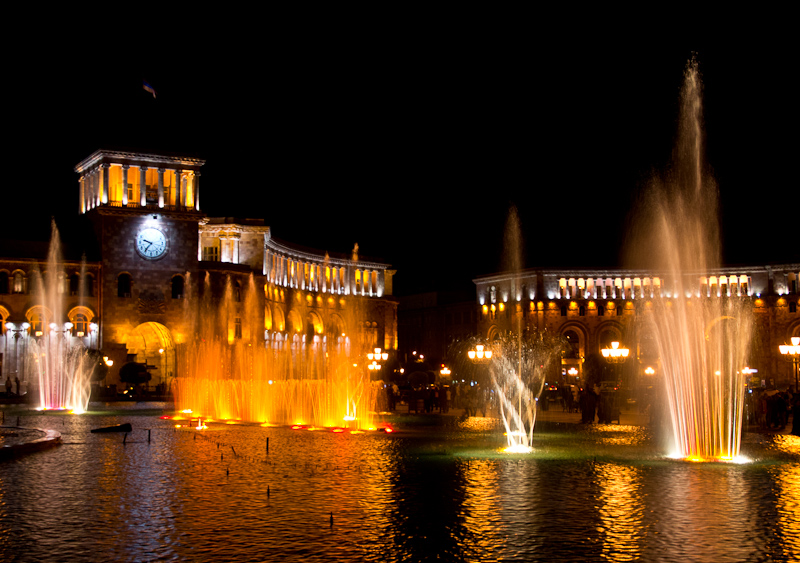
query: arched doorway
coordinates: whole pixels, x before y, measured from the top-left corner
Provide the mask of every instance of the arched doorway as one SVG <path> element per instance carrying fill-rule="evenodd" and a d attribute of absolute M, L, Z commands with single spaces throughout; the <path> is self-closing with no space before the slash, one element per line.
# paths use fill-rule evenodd
<path fill-rule="evenodd" d="M 137 326 L 128 336 L 126 344 L 129 361 L 146 364 L 152 377 L 150 387 L 156 386 L 156 392 L 167 393 L 176 374 L 176 356 L 174 342 L 168 327 L 156 322 L 147 322 Z"/>

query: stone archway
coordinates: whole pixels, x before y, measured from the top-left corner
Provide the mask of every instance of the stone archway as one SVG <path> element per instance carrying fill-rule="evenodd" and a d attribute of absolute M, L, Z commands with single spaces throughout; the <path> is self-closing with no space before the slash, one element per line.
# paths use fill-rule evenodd
<path fill-rule="evenodd" d="M 173 338 L 168 328 L 158 322 L 144 322 L 133 329 L 126 340 L 127 352 L 132 361 L 143 363 L 147 365 L 152 377 L 150 386 L 163 385 L 165 389 L 169 387 L 176 374 L 176 352 Z"/>

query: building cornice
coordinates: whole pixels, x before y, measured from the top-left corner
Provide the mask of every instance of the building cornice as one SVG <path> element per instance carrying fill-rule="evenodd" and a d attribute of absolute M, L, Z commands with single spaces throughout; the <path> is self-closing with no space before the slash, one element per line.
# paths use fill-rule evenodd
<path fill-rule="evenodd" d="M 551 269 L 528 269 L 517 272 L 504 272 L 480 276 L 472 280 L 476 285 L 481 284 L 536 277 L 579 278 L 598 278 L 673 277 L 676 273 L 667 270 L 649 269 L 602 269 L 596 268 L 588 269 L 566 268 L 560 269 L 555 268 Z M 744 265 L 725 266 L 703 270 L 679 272 L 683 276 L 700 276 L 733 274 L 742 275 L 760 273 L 767 273 L 771 271 L 800 271 L 800 263 L 788 263 L 784 264 Z"/>
<path fill-rule="evenodd" d="M 206 216 L 203 212 L 195 211 L 191 209 L 181 208 L 181 210 L 176 209 L 160 208 L 156 206 L 149 206 L 145 207 L 137 206 L 124 207 L 120 206 L 102 205 L 91 209 L 86 213 L 95 213 L 105 216 L 122 216 L 139 215 L 143 216 L 150 215 L 158 215 L 169 219 L 196 222 L 202 221 Z"/>
<path fill-rule="evenodd" d="M 153 168 L 164 167 L 197 170 L 205 164 L 205 160 L 191 157 L 121 151 L 99 149 L 75 166 L 74 171 L 80 174 L 93 169 L 102 163 L 123 164 Z"/>
<path fill-rule="evenodd" d="M 328 253 L 306 249 L 299 249 L 269 236 L 266 241 L 266 248 L 270 251 L 302 261 L 317 263 L 328 263 L 337 267 L 348 266 L 354 266 L 362 268 L 377 270 L 385 270 L 391 266 L 388 264 L 362 259 L 360 257 L 356 260 L 332 256 Z"/>

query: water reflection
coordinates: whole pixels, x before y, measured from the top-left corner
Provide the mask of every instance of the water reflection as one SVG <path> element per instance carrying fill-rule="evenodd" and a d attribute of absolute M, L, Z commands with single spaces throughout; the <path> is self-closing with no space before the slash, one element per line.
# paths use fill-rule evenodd
<path fill-rule="evenodd" d="M 210 424 L 207 430 L 175 429 L 173 423 L 151 415 L 117 416 L 109 414 L 90 417 L 38 416 L 38 424 L 62 431 L 64 446 L 0 464 L 0 561 L 98 560 L 150 560 L 462 561 L 797 560 L 800 556 L 800 454 L 796 437 L 747 435 L 744 446 L 755 462 L 744 465 L 688 463 L 662 459 L 647 434 L 629 427 L 545 427 L 536 435 L 537 449 L 532 455 L 509 456 L 496 451 L 503 443 L 501 431 L 461 426 L 396 433 L 338 434 L 244 425 Z M 133 421 L 135 429 L 124 446 L 120 435 L 89 434 L 89 428 Z M 153 428 L 153 442 L 148 444 L 145 428 Z"/>
<path fill-rule="evenodd" d="M 777 526 L 776 532 L 780 538 L 780 544 L 783 558 L 788 561 L 800 561 L 800 465 L 795 463 L 774 468 L 773 473 L 776 484 L 775 492 L 776 496 Z M 800 444 L 800 438 L 792 437 L 796 439 Z"/>
<path fill-rule="evenodd" d="M 501 529 L 500 484 L 499 464 L 503 462 L 497 460 L 483 459 L 471 459 L 462 463 L 461 467 L 464 477 L 465 490 L 464 499 L 460 507 L 459 519 L 463 521 L 469 543 L 469 553 L 477 559 L 478 554 L 482 554 L 490 561 L 501 544 L 497 534 Z"/>
<path fill-rule="evenodd" d="M 598 510 L 600 518 L 600 531 L 602 535 L 602 554 L 604 559 L 616 561 L 634 561 L 640 558 L 642 541 L 648 530 L 644 523 L 644 515 L 646 498 L 642 490 L 642 468 L 614 463 L 596 463 L 594 480 L 599 490 L 598 501 Z"/>

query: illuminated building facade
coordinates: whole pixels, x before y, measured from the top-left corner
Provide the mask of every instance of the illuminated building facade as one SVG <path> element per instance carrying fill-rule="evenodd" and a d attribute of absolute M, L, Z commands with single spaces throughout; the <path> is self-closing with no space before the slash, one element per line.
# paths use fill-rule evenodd
<path fill-rule="evenodd" d="M 624 365 L 625 381 L 646 386 L 658 372 L 658 354 L 643 320 L 653 306 L 653 298 L 672 298 L 675 282 L 654 272 L 629 270 L 558 270 L 530 269 L 517 274 L 499 274 L 483 276 L 475 280 L 480 315 L 478 325 L 479 336 L 490 340 L 500 333 L 517 330 L 521 326 L 550 331 L 563 335 L 570 344 L 570 349 L 562 360 L 561 374 L 565 379 L 570 370 L 581 379 L 586 357 L 597 355 L 614 340 L 631 349 L 631 359 Z M 792 336 L 800 336 L 800 314 L 797 310 L 800 299 L 800 263 L 723 268 L 690 276 L 683 286 L 697 288 L 686 298 L 701 300 L 743 296 L 752 301 L 755 329 L 751 350 L 751 369 L 756 370 L 752 379 L 784 387 L 794 384 L 790 365 L 779 359 L 778 346 L 789 342 Z"/>
<path fill-rule="evenodd" d="M 176 348 L 194 338 L 200 323 L 211 322 L 210 309 L 224 309 L 224 321 L 215 334 L 230 341 L 241 338 L 277 347 L 289 342 L 299 345 L 330 336 L 349 338 L 354 333 L 388 351 L 397 350 L 396 301 L 391 297 L 393 270 L 386 264 L 352 254 L 336 255 L 275 240 L 263 220 L 206 217 L 200 210 L 200 177 L 203 160 L 178 156 L 99 150 L 74 167 L 79 176 L 79 211 L 91 224 L 98 254 L 96 261 L 63 260 L 58 268 L 68 319 L 74 327 L 87 327 L 68 336 L 114 361 L 105 384 L 119 383 L 119 368 L 131 360 L 149 365 L 153 384 L 167 387 L 179 371 Z M 26 339 L 41 337 L 34 328 L 53 322 L 36 302 L 35 280 L 44 269 L 43 259 L 30 256 L 0 256 L 0 320 L 2 327 L 3 378 L 23 373 Z"/>

